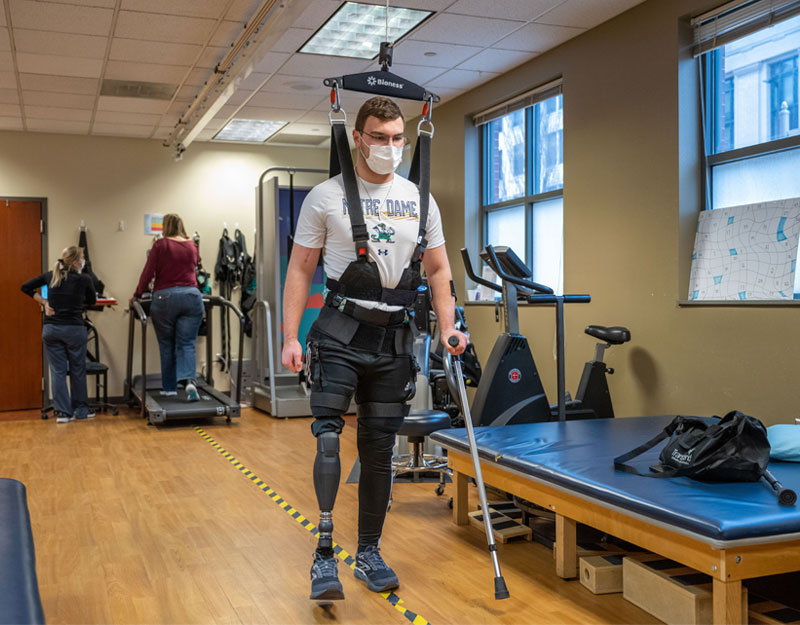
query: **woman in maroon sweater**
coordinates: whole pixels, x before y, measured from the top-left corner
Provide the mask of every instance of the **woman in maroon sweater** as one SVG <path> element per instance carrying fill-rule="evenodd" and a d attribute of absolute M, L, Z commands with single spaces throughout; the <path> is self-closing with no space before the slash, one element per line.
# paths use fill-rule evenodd
<path fill-rule="evenodd" d="M 202 296 L 197 286 L 196 268 L 200 260 L 196 246 L 187 235 L 181 218 L 176 214 L 166 214 L 163 223 L 163 238 L 156 241 L 150 251 L 133 298 L 140 298 L 154 279 L 153 296 L 150 312 L 158 341 L 161 359 L 162 395 L 171 396 L 177 395 L 178 381 L 183 381 L 188 401 L 199 401 L 199 396 L 196 386 L 196 361 L 195 344 L 203 316 Z"/>

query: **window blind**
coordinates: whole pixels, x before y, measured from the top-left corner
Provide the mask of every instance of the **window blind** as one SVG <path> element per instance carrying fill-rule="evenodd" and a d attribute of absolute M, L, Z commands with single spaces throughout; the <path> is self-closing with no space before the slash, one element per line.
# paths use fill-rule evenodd
<path fill-rule="evenodd" d="M 473 122 L 476 126 L 482 125 L 517 110 L 522 109 L 559 94 L 562 92 L 562 81 L 560 78 L 535 88 L 474 115 Z"/>
<path fill-rule="evenodd" d="M 694 40 L 693 53 L 696 57 L 778 22 L 800 14 L 800 0 L 733 0 L 713 10 L 692 19 L 691 24 L 694 30 Z"/>

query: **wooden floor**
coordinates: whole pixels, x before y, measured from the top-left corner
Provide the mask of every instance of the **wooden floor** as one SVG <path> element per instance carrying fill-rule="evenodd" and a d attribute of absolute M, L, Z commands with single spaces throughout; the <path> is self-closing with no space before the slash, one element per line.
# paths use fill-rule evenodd
<path fill-rule="evenodd" d="M 537 543 L 519 542 L 499 546 L 499 558 L 512 598 L 502 601 L 493 600 L 493 573 L 483 534 L 473 527 L 457 527 L 450 522 L 449 493 L 437 498 L 433 484 L 398 484 L 384 531 L 382 552 L 401 580 L 399 610 L 383 597 L 367 590 L 342 561 L 338 567 L 347 598 L 326 611 L 308 600 L 309 570 L 316 539 L 245 473 L 247 469 L 315 525 L 319 516 L 310 472 L 316 450 L 307 419 L 277 420 L 250 409 L 230 426 L 221 419 L 150 428 L 134 414 L 100 415 L 91 421 L 56 424 L 55 420 L 3 420 L 0 424 L 0 477 L 16 478 L 26 484 L 34 534 L 40 591 L 48 624 L 142 623 L 299 624 L 309 623 L 408 624 L 415 614 L 432 624 L 545 623 L 658 623 L 618 595 L 594 596 L 576 581 L 562 581 L 554 574 L 552 552 Z M 336 540 L 349 553 L 355 552 L 357 485 L 344 483 L 356 459 L 354 418 L 350 417 L 341 442 L 342 480 L 334 515 Z M 478 497 L 471 486 L 473 508 Z"/>

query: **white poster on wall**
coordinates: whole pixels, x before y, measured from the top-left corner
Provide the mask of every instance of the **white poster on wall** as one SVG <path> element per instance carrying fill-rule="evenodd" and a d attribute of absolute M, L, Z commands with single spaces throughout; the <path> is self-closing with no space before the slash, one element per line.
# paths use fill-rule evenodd
<path fill-rule="evenodd" d="M 700 213 L 693 255 L 688 296 L 690 300 L 789 300 L 793 298 L 798 242 L 800 235 L 800 198 L 789 199 L 704 211 Z"/>

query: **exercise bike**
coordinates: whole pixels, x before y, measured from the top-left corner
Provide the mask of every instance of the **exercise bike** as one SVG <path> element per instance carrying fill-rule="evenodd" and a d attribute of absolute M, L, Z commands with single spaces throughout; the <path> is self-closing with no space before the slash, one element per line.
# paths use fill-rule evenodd
<path fill-rule="evenodd" d="M 502 280 L 502 286 L 479 277 L 473 269 L 470 257 L 466 249 L 461 250 L 467 273 L 473 281 L 501 293 L 504 312 L 504 332 L 499 335 L 484 368 L 472 405 L 471 413 L 474 425 L 491 425 L 495 426 L 556 420 L 615 417 L 606 377 L 614 372 L 604 361 L 604 351 L 611 346 L 622 344 L 630 340 L 629 329 L 619 326 L 609 327 L 593 325 L 587 327 L 585 333 L 601 341 L 595 346 L 595 358 L 585 364 L 575 399 L 570 398 L 565 391 L 564 358 L 564 304 L 591 302 L 590 295 L 555 295 L 552 289 L 531 280 L 532 272 L 508 246 L 487 246 L 481 253 L 481 257 Z M 556 310 L 557 374 L 558 403 L 551 405 L 546 395 L 526 337 L 519 333 L 518 301 L 533 305 L 554 305 Z"/>

